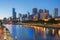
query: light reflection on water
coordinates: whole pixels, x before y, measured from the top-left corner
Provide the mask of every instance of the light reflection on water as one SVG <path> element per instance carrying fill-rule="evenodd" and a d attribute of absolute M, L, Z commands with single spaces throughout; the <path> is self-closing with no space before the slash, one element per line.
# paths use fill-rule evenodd
<path fill-rule="evenodd" d="M 60 37 L 60 29 L 58 33 L 59 35 Z"/>
<path fill-rule="evenodd" d="M 59 37 L 60 39 L 60 30 L 59 30 L 57 35 L 54 30 L 56 29 L 52 29 L 51 31 L 51 29 L 39 27 L 35 26 L 30 27 L 26 26 L 28 27 L 21 25 L 6 25 L 6 26 L 9 30 L 11 34 L 12 35 L 14 40 L 17 40 L 15 39 L 20 40 L 60 40 Z"/>

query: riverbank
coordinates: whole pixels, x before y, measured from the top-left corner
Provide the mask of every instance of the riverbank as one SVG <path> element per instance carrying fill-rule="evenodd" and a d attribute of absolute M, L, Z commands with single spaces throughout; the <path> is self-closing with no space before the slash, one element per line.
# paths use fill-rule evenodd
<path fill-rule="evenodd" d="M 46 24 L 34 23 L 22 23 L 22 25 L 28 26 L 32 27 L 30 26 L 34 26 L 46 28 L 58 29 L 60 29 L 60 25 L 54 24 Z"/>
<path fill-rule="evenodd" d="M 6 32 L 6 36 L 7 40 L 13 40 L 12 36 L 8 30 Z"/>
<path fill-rule="evenodd" d="M 14 40 L 13 39 L 9 31 L 7 29 L 5 33 L 4 31 L 4 39 L 10 40 Z"/>
<path fill-rule="evenodd" d="M 0 28 L 0 40 L 13 40 L 13 39 L 9 31 L 5 26 L 5 28 L 1 27 Z"/>

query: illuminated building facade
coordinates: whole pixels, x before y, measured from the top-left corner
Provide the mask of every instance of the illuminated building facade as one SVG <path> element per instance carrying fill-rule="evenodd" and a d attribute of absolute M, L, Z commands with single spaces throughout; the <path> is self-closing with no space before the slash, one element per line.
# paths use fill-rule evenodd
<path fill-rule="evenodd" d="M 47 10 L 45 9 L 43 13 L 43 19 L 48 18 L 49 18 L 50 14 L 49 16 L 49 10 Z"/>
<path fill-rule="evenodd" d="M 33 20 L 38 20 L 38 13 L 37 8 L 33 8 L 32 12 L 33 14 Z"/>

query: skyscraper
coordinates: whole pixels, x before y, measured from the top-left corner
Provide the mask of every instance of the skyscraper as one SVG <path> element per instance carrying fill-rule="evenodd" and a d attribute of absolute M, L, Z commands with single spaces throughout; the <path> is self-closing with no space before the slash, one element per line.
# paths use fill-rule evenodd
<path fill-rule="evenodd" d="M 43 18 L 49 18 L 49 10 L 47 10 L 45 9 L 43 13 Z"/>
<path fill-rule="evenodd" d="M 12 8 L 13 19 L 13 23 L 14 25 L 17 21 L 16 16 L 15 8 Z"/>
<path fill-rule="evenodd" d="M 23 14 L 19 13 L 19 21 L 22 21 L 22 15 Z"/>
<path fill-rule="evenodd" d="M 54 17 L 58 17 L 58 8 L 54 8 Z"/>
<path fill-rule="evenodd" d="M 12 8 L 13 18 L 14 19 L 16 19 L 16 15 L 15 8 Z"/>
<path fill-rule="evenodd" d="M 28 12 L 27 17 L 29 21 L 30 12 Z"/>
<path fill-rule="evenodd" d="M 38 14 L 37 13 L 37 8 L 33 8 L 32 10 L 34 15 Z"/>
<path fill-rule="evenodd" d="M 33 11 L 33 20 L 38 20 L 38 15 L 37 8 L 33 8 L 32 13 Z"/>
<path fill-rule="evenodd" d="M 39 14 L 38 14 L 40 19 L 42 19 L 43 15 L 43 9 L 39 9 Z"/>

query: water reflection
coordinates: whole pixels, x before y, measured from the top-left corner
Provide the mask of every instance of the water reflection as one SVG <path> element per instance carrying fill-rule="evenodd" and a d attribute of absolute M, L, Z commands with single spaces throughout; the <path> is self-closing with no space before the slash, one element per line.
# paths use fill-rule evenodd
<path fill-rule="evenodd" d="M 11 34 L 12 35 L 14 40 L 60 40 L 60 30 L 57 29 L 45 28 L 34 26 L 28 27 L 30 26 L 17 25 L 11 25 L 13 26 L 9 25 L 6 25 L 6 26 L 9 30 Z"/>
<path fill-rule="evenodd" d="M 58 33 L 59 35 L 60 37 L 60 29 Z"/>
<path fill-rule="evenodd" d="M 34 32 L 33 33 L 34 29 L 32 28 L 28 28 L 21 25 L 13 25 L 12 30 L 12 35 L 14 39 L 14 40 L 18 39 L 16 40 L 33 40 Z"/>

